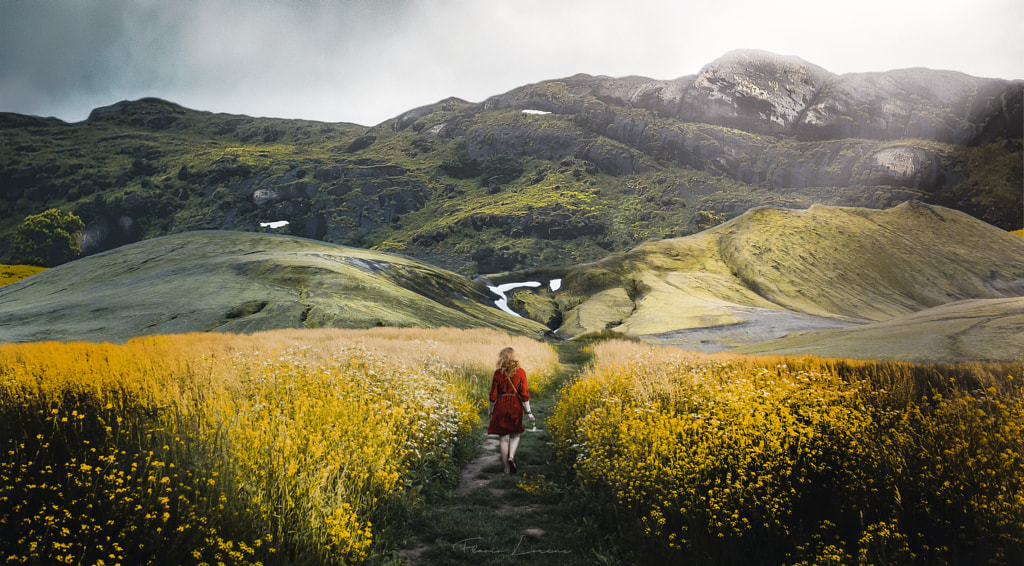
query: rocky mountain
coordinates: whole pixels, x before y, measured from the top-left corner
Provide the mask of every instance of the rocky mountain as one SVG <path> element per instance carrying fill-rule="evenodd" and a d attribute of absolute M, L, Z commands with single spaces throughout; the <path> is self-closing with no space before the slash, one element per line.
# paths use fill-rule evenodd
<path fill-rule="evenodd" d="M 725 55 L 693 76 L 669 80 L 576 76 L 524 86 L 475 104 L 451 98 L 407 112 L 373 127 L 198 112 L 154 98 L 97 108 L 84 122 L 70 124 L 51 119 L 0 113 L 0 262 L 9 248 L 14 228 L 25 216 L 56 206 L 76 213 L 87 223 L 82 246 L 87 255 L 146 238 L 200 229 L 271 231 L 407 255 L 468 275 L 589 262 L 653 239 L 680 237 L 703 230 L 763 205 L 803 209 L 815 204 L 885 208 L 914 199 L 959 210 L 1006 230 L 1024 227 L 1021 166 L 1024 80 L 985 79 L 925 69 L 838 75 L 796 58 L 743 50 Z"/>

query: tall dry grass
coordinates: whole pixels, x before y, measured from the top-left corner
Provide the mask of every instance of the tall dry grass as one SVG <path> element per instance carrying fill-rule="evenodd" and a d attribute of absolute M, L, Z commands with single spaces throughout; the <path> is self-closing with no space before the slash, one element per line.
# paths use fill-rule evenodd
<path fill-rule="evenodd" d="M 697 564 L 868 564 L 1019 563 L 1024 560 L 1024 364 L 926 366 L 831 359 L 709 355 L 623 342 L 596 344 L 597 363 L 562 391 L 560 402 L 548 423 L 561 457 L 597 496 L 637 525 L 635 547 L 661 548 L 652 555 Z"/>
<path fill-rule="evenodd" d="M 513 344 L 541 387 L 557 370 L 557 357 L 547 346 L 488 331 L 380 330 L 370 331 L 278 331 L 251 335 L 191 334 L 139 338 L 122 345 L 57 342 L 0 346 L 0 531 L 0 551 L 10 563 L 329 564 L 358 562 L 394 544 L 388 527 L 432 491 L 445 490 L 456 481 L 459 459 L 485 400 L 491 370 L 499 348 Z"/>
<path fill-rule="evenodd" d="M 507 346 L 514 348 L 528 374 L 530 390 L 542 393 L 549 391 L 559 371 L 558 354 L 546 343 L 523 337 L 517 337 L 489 329 L 461 329 L 451 328 L 431 329 L 383 327 L 363 330 L 335 329 L 319 330 L 312 334 L 302 330 L 282 330 L 252 335 L 251 340 L 264 342 L 261 347 L 271 347 L 284 341 L 300 341 L 319 355 L 332 352 L 340 344 L 364 343 L 372 345 L 374 351 L 411 365 L 423 365 L 428 368 L 438 365 L 442 367 L 457 368 L 468 377 L 484 378 L 483 383 L 475 383 L 476 395 L 483 397 L 482 388 L 489 387 L 491 375 L 495 369 L 498 351 Z"/>

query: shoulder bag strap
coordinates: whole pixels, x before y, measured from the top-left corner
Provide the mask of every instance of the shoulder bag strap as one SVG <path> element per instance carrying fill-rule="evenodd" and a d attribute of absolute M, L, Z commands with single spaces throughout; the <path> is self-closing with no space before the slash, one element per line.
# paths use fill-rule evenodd
<path fill-rule="evenodd" d="M 512 386 L 517 398 L 523 406 L 525 412 L 525 403 L 522 399 L 518 392 L 518 389 L 512 380 L 508 375 L 504 373 L 503 369 L 502 372 L 505 376 L 508 381 Z"/>

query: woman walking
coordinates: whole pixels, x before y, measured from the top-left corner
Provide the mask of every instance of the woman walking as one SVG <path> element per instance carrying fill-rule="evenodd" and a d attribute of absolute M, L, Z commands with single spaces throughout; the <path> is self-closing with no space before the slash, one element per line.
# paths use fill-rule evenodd
<path fill-rule="evenodd" d="M 504 468 L 505 475 L 515 474 L 517 470 L 515 456 L 519 443 L 521 433 L 525 430 L 521 420 L 524 411 L 531 422 L 536 422 L 529 405 L 529 394 L 526 373 L 520 366 L 514 348 L 506 347 L 500 351 L 496 369 L 493 375 L 489 398 L 489 419 L 488 434 L 499 434 L 500 453 Z"/>

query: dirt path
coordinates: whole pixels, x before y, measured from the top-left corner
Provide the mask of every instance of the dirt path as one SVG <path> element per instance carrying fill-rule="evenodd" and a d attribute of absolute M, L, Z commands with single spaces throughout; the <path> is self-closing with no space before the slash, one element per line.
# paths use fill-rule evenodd
<path fill-rule="evenodd" d="M 480 454 L 462 468 L 459 485 L 448 500 L 430 509 L 412 525 L 416 535 L 399 553 L 401 563 L 413 565 L 503 565 L 514 564 L 579 565 L 599 562 L 587 532 L 573 512 L 574 506 L 566 501 L 565 492 L 554 480 L 552 444 L 546 429 L 546 420 L 556 402 L 550 395 L 531 399 L 532 410 L 537 418 L 536 432 L 529 427 L 522 435 L 516 459 L 519 470 L 515 475 L 505 477 L 498 453 L 498 437 L 488 435 L 482 439 Z"/>
<path fill-rule="evenodd" d="M 501 459 L 495 455 L 499 449 L 499 443 L 498 438 L 492 435 L 487 437 L 482 446 L 483 454 L 467 464 L 460 471 L 460 482 L 454 493 L 458 497 L 464 497 L 475 489 L 488 486 L 491 482 L 498 478 L 492 473 L 488 473 L 484 470 L 495 463 Z"/>

